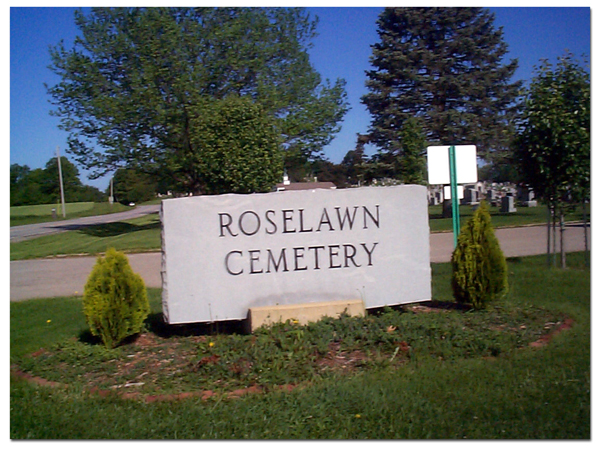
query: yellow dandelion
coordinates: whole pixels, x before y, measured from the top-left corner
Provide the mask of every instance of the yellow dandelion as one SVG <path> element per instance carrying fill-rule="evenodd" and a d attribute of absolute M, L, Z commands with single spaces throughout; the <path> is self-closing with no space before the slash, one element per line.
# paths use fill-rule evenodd
<path fill-rule="evenodd" d="M 214 342 L 209 342 L 208 346 L 209 344 L 209 347 L 213 347 L 214 346 Z"/>
<path fill-rule="evenodd" d="M 49 319 L 48 318 L 47 323 L 51 323 L 51 319 Z"/>
<path fill-rule="evenodd" d="M 356 414 L 355 417 L 355 418 L 360 419 L 361 417 L 361 415 L 360 414 Z"/>

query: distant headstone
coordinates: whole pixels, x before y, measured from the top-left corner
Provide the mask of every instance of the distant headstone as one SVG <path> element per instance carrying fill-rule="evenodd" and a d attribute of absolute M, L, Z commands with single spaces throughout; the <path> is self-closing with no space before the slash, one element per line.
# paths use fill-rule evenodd
<path fill-rule="evenodd" d="M 440 204 L 443 200 L 443 194 L 442 190 L 439 186 L 435 186 L 430 185 L 428 188 L 429 205 L 431 206 L 435 206 Z"/>
<path fill-rule="evenodd" d="M 442 218 L 452 218 L 452 204 L 451 200 L 444 200 L 442 203 Z"/>
<path fill-rule="evenodd" d="M 501 204 L 501 212 L 504 213 L 512 213 L 517 211 L 514 205 L 514 201 L 515 199 L 512 195 L 508 195 L 504 197 L 502 197 Z"/>
<path fill-rule="evenodd" d="M 273 305 L 288 305 L 357 299 L 363 299 L 366 308 L 431 300 L 431 282 L 427 191 L 424 186 L 404 185 L 400 186 L 331 190 L 320 189 L 262 194 L 204 196 L 163 200 L 161 212 L 163 245 L 163 312 L 168 323 L 207 322 L 246 318 L 250 308 Z"/>
<path fill-rule="evenodd" d="M 466 188 L 464 191 L 464 196 L 462 200 L 462 204 L 467 205 L 471 205 L 475 204 L 479 202 L 478 193 L 477 189 L 471 188 Z"/>
<path fill-rule="evenodd" d="M 520 205 L 527 207 L 537 207 L 537 202 L 535 199 L 535 194 L 533 190 L 529 188 L 525 187 L 519 187 L 517 190 L 517 198 Z"/>

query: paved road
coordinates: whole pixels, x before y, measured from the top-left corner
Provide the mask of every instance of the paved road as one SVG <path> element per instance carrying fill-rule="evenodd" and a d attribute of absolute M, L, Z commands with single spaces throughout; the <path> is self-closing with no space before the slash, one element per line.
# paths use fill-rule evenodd
<path fill-rule="evenodd" d="M 541 226 L 532 226 L 496 229 L 495 234 L 506 257 L 529 256 L 547 253 L 547 236 L 546 225 Z M 453 250 L 453 237 L 452 233 L 435 233 L 430 235 L 430 258 L 432 263 L 450 262 L 451 255 Z M 568 224 L 565 229 L 565 252 L 572 252 L 581 251 L 585 250 L 584 230 L 582 225 L 576 224 Z M 588 226 L 588 243 L 591 243 L 591 228 Z M 557 242 L 559 237 L 559 233 L 557 230 Z M 557 243 L 557 252 L 560 247 Z"/>
<path fill-rule="evenodd" d="M 96 261 L 96 257 L 66 257 L 64 258 L 54 258 L 18 261 L 10 261 L 10 301 L 17 301 L 34 298 L 39 298 L 63 296 L 82 295 L 85 283 Z M 143 277 L 147 287 L 161 287 L 161 253 L 141 253 L 127 255 L 134 272 L 139 273 Z"/>
<path fill-rule="evenodd" d="M 75 257 L 71 258 L 58 258 L 22 261 L 10 261 L 10 301 L 16 301 L 34 298 L 81 295 L 88 276 L 96 260 L 94 257 Z M 515 228 L 499 229 L 495 231 L 506 257 L 534 255 L 546 253 L 546 226 L 531 226 Z M 145 253 L 128 255 L 133 270 L 142 275 L 148 287 L 161 287 L 161 253 Z M 453 248 L 453 233 L 435 233 L 430 236 L 430 254 L 432 263 L 449 262 Z M 575 225 L 568 225 L 565 234 L 566 252 L 585 250 L 583 227 Z M 589 237 L 591 232 L 588 227 Z"/>
<path fill-rule="evenodd" d="M 143 205 L 131 209 L 131 210 L 118 213 L 64 220 L 60 221 L 26 225 L 10 227 L 10 242 L 17 242 L 49 234 L 53 234 L 81 228 L 87 226 L 121 221 L 143 216 L 152 213 L 160 212 L 160 205 Z"/>

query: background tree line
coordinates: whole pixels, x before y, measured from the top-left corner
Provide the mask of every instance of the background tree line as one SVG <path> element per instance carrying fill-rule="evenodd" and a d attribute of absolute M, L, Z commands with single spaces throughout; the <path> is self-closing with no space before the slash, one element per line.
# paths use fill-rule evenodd
<path fill-rule="evenodd" d="M 316 178 L 343 187 L 370 184 L 373 180 L 426 184 L 425 150 L 428 145 L 477 144 L 481 179 L 530 183 L 542 199 L 589 198 L 589 168 L 589 74 L 567 55 L 568 64 L 556 72 L 556 83 L 544 87 L 554 99 L 548 108 L 535 109 L 533 105 L 548 100 L 534 92 L 546 74 L 555 72 L 547 63 L 528 87 L 513 79 L 518 62 L 506 59 L 508 49 L 501 30 L 494 25 L 494 15 L 484 8 L 422 8 L 384 8 L 377 22 L 379 40 L 372 45 L 371 69 L 365 74 L 368 93 L 361 98 L 373 118 L 367 133 L 357 135 L 356 144 L 337 165 L 324 156 L 323 149 L 333 138 L 348 107 L 344 80 L 323 80 L 310 64 L 308 52 L 319 21 L 298 8 L 93 8 L 89 14 L 77 13 L 75 19 L 81 33 L 70 50 L 60 43 L 51 50 L 52 68 L 62 81 L 47 87 L 62 128 L 69 132 L 69 154 L 95 177 L 115 172 L 115 178 L 135 179 L 164 192 L 201 194 L 265 192 L 281 181 L 284 169 L 293 181 Z M 579 114 L 571 120 L 555 120 L 544 132 L 535 122 L 546 123 L 545 115 L 561 104 L 560 117 Z M 533 159 L 564 168 L 564 175 L 530 163 L 525 153 L 534 152 Z M 560 179 L 560 193 L 546 194 L 546 187 Z M 557 144 L 550 132 L 574 137 Z M 546 175 L 543 181 L 527 167 L 538 167 Z M 534 129 L 546 137 L 530 139 Z M 366 148 L 377 149 L 368 156 Z"/>
<path fill-rule="evenodd" d="M 10 169 L 10 206 L 60 203 L 60 187 L 57 158 L 53 157 L 47 162 L 44 168 L 30 169 L 27 165 L 11 164 Z M 99 202 L 107 200 L 104 194 L 95 187 L 83 185 L 79 178 L 79 169 L 65 157 L 61 155 L 61 168 L 66 202 Z"/>

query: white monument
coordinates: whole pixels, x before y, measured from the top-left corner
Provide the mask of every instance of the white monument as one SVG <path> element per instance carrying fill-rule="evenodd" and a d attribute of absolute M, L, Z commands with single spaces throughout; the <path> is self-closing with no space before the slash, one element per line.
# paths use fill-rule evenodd
<path fill-rule="evenodd" d="M 431 283 L 427 191 L 424 186 L 407 185 L 401 186 L 331 190 L 321 189 L 263 194 L 203 196 L 163 200 L 161 218 L 163 225 L 163 313 L 169 323 L 207 322 L 247 318 L 249 308 L 323 302 L 361 298 L 366 308 L 431 300 Z"/>

